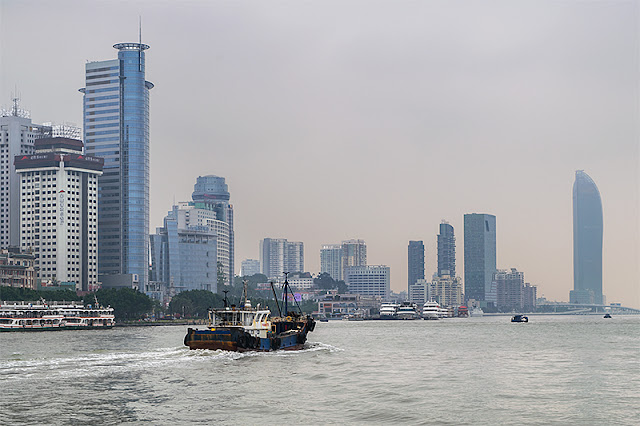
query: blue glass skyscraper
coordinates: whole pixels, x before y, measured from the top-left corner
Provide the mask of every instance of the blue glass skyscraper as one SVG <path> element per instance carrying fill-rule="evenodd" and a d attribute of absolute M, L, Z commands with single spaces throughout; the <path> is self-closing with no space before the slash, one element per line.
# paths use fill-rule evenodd
<path fill-rule="evenodd" d="M 466 300 L 473 299 L 481 301 L 488 300 L 488 296 L 491 291 L 491 286 L 496 268 L 496 217 L 488 214 L 474 214 L 464 214 L 464 258 L 465 296 Z"/>
<path fill-rule="evenodd" d="M 87 154 L 105 158 L 104 173 L 99 179 L 98 198 L 98 272 L 103 282 L 135 282 L 136 277 L 139 288 L 144 292 L 148 271 L 149 208 L 149 90 L 153 88 L 153 84 L 145 80 L 145 52 L 150 46 L 140 43 L 120 43 L 113 46 L 118 52 L 117 59 L 86 63 L 85 87 L 79 90 L 84 94 L 84 137 Z"/>
<path fill-rule="evenodd" d="M 577 170 L 573 190 L 573 221 L 574 289 L 570 295 L 571 303 L 603 303 L 602 282 L 603 217 L 602 203 L 599 191 L 595 183 L 584 171 Z"/>

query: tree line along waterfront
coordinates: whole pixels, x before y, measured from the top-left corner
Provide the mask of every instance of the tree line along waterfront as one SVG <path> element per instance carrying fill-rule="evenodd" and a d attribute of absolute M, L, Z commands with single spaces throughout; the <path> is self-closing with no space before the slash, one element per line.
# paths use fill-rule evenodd
<path fill-rule="evenodd" d="M 0 287 L 0 301 L 35 302 L 40 301 L 81 302 L 87 305 L 94 305 L 96 300 L 100 305 L 114 307 L 114 314 L 118 322 L 145 320 L 178 319 L 208 319 L 207 311 L 211 308 L 222 308 L 224 304 L 224 295 L 206 290 L 191 290 L 179 293 L 175 296 L 167 306 L 163 306 L 160 302 L 132 288 L 115 288 L 101 289 L 93 293 L 89 293 L 82 296 L 71 290 L 34 290 L 26 288 Z M 227 297 L 229 305 L 234 304 L 240 307 L 243 294 L 243 280 L 247 280 L 247 294 L 253 306 L 268 307 L 272 313 L 278 313 L 278 308 L 274 299 L 257 290 L 257 284 L 266 281 L 266 277 L 260 273 L 247 277 L 236 277 L 234 285 L 222 286 L 221 290 L 227 290 Z M 319 288 L 330 289 L 344 286 L 344 282 L 337 282 L 329 278 L 321 277 L 314 280 L 319 282 Z M 317 309 L 317 301 L 303 301 L 298 303 L 304 313 L 309 314 Z M 344 293 L 347 288 L 340 288 Z M 284 309 L 280 300 L 280 308 Z"/>

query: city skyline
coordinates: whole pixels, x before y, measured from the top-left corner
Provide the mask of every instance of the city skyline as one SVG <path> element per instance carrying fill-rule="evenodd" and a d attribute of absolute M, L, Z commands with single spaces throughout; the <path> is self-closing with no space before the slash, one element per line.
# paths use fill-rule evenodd
<path fill-rule="evenodd" d="M 487 211 L 498 217 L 498 268 L 517 267 L 550 300 L 566 300 L 573 285 L 571 188 L 574 171 L 584 169 L 598 184 L 604 203 L 603 289 L 608 301 L 640 307 L 638 256 L 638 55 L 633 44 L 638 32 L 635 4 L 538 3 L 513 7 L 492 1 L 480 6 L 468 2 L 464 11 L 441 3 L 367 6 L 367 19 L 361 19 L 362 3 L 346 3 L 337 15 L 334 5 L 252 5 L 251 9 L 230 5 L 195 3 L 191 9 L 131 2 L 131 16 L 124 16 L 107 2 L 88 6 L 80 2 L 26 2 L 3 2 L 0 35 L 3 41 L 0 89 L 0 105 L 9 106 L 17 85 L 22 107 L 31 111 L 33 122 L 82 122 L 82 103 L 76 90 L 84 85 L 83 64 L 88 60 L 113 57 L 112 44 L 138 40 L 138 15 L 143 15 L 143 41 L 154 48 L 147 61 L 155 87 L 151 104 L 151 230 L 160 225 L 172 198 L 187 200 L 195 175 L 224 175 L 234 194 L 237 259 L 258 258 L 257 241 L 269 235 L 284 236 L 307 245 L 307 270 L 319 272 L 321 245 L 359 237 L 368 242 L 368 263 L 390 265 L 394 292 L 406 288 L 406 243 L 413 238 L 425 241 L 427 277 L 436 271 L 436 240 L 442 217 L 461 233 L 465 213 Z M 13 37 L 26 22 L 38 28 L 37 33 Z M 456 252 L 457 275 L 464 276 L 461 248 Z M 167 34 L 164 28 L 173 25 L 187 30 Z"/>

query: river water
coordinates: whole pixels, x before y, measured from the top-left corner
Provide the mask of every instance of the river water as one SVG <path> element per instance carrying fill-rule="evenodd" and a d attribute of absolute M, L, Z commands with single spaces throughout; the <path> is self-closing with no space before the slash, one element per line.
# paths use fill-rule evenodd
<path fill-rule="evenodd" d="M 186 326 L 116 328 L 102 331 L 67 331 L 0 334 L 0 424 L 7 424 L 353 424 L 563 424 L 640 424 L 640 316 L 617 316 L 608 320 L 598 316 L 531 316 L 528 324 L 509 323 L 509 317 L 491 317 L 429 321 L 379 321 L 318 323 L 304 351 L 292 352 L 238 354 L 218 351 L 191 351 L 182 345 Z"/>

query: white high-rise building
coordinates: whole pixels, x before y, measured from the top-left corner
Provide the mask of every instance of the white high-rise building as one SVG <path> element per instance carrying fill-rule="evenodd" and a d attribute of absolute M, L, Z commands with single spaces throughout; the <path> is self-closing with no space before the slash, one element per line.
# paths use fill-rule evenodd
<path fill-rule="evenodd" d="M 323 245 L 320 253 L 321 261 L 321 273 L 328 273 L 334 280 L 339 281 L 343 279 L 343 248 L 341 244 L 329 244 L 327 245 Z"/>
<path fill-rule="evenodd" d="M 33 252 L 36 256 L 35 266 L 39 269 L 38 277 L 43 281 L 74 282 L 78 290 L 89 291 L 97 289 L 97 224 L 97 178 L 101 175 L 104 159 L 83 155 L 83 143 L 78 140 L 66 138 L 44 138 L 35 140 L 35 153 L 31 155 L 20 155 L 15 158 L 15 167 L 21 178 L 20 199 L 21 249 Z"/>
<path fill-rule="evenodd" d="M 304 272 L 304 251 L 302 242 L 290 242 L 285 239 L 280 239 L 264 238 L 260 243 L 260 261 L 262 273 L 269 278 L 278 278 L 282 277 L 284 272 Z"/>
<path fill-rule="evenodd" d="M 252 276 L 260 273 L 260 261 L 252 259 L 246 259 L 241 262 L 241 276 Z"/>
<path fill-rule="evenodd" d="M 342 241 L 343 255 L 343 276 L 346 282 L 346 268 L 353 266 L 363 266 L 367 265 L 367 250 L 365 241 L 360 239 L 354 239 L 350 240 Z"/>
<path fill-rule="evenodd" d="M 368 266 L 350 266 L 345 268 L 344 280 L 348 287 L 349 293 L 371 296 L 378 296 L 387 301 L 391 293 L 390 286 L 390 268 L 383 265 L 370 265 Z"/>
<path fill-rule="evenodd" d="M 35 139 L 50 135 L 51 127 L 33 124 L 29 116 L 29 112 L 18 108 L 18 99 L 14 99 L 14 107 L 9 111 L 0 111 L 0 248 L 20 245 L 20 177 L 16 172 L 13 159 L 17 156 L 33 154 Z"/>

